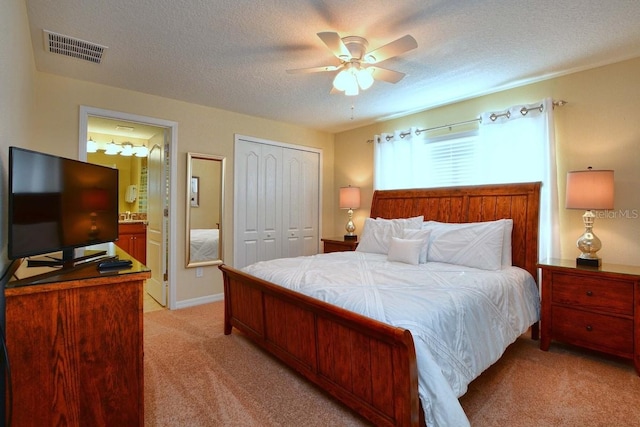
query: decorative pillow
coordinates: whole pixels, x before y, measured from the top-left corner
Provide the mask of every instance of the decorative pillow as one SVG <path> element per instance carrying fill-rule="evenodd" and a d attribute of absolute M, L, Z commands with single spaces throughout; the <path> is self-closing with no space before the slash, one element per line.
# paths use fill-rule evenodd
<path fill-rule="evenodd" d="M 504 230 L 504 222 L 492 221 L 493 222 L 458 224 L 435 225 L 431 235 L 431 239 L 428 251 L 428 260 L 467 266 L 487 270 L 499 270 L 502 266 L 502 253 Z"/>
<path fill-rule="evenodd" d="M 423 241 L 420 239 L 401 239 L 396 237 L 392 237 L 389 247 L 388 256 L 388 261 L 395 261 L 415 265 L 419 264 L 419 258 Z"/>
<path fill-rule="evenodd" d="M 512 241 L 513 219 L 501 219 L 499 220 L 482 222 L 466 223 L 446 223 L 435 221 L 425 221 L 422 226 L 423 229 L 435 230 L 434 235 L 436 235 L 445 230 L 467 227 L 471 225 L 494 224 L 503 227 L 503 235 L 501 259 L 501 267 L 503 268 L 512 266 Z"/>
<path fill-rule="evenodd" d="M 360 241 L 355 251 L 372 253 L 387 254 L 389 249 L 389 245 L 392 237 L 402 237 L 402 233 L 405 228 L 419 229 L 423 221 L 423 217 L 419 216 L 414 218 L 392 219 L 375 219 L 369 218 L 365 219 L 364 226 Z"/>
<path fill-rule="evenodd" d="M 402 239 L 417 239 L 422 241 L 420 253 L 419 258 L 419 263 L 423 264 L 427 262 L 427 256 L 429 241 L 431 230 L 425 229 L 404 229 Z"/>

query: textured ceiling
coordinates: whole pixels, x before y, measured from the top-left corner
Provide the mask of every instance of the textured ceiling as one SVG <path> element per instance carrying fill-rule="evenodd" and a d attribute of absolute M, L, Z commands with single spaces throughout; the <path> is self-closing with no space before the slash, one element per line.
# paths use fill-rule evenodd
<path fill-rule="evenodd" d="M 338 131 L 555 76 L 640 56 L 640 0 L 587 0 L 569 1 L 547 0 L 365 0 L 275 0 L 267 1 L 231 0 L 26 0 L 36 67 L 40 71 L 295 124 L 331 132 Z M 368 39 L 371 50 L 410 33 L 417 41 L 418 48 L 379 65 L 408 74 L 397 84 L 378 82 L 355 98 L 329 93 L 334 73 L 288 75 L 285 70 L 339 63 L 315 33 L 334 30 L 342 36 L 357 35 Z M 43 40 L 43 29 L 109 47 L 100 65 L 44 51 Z"/>

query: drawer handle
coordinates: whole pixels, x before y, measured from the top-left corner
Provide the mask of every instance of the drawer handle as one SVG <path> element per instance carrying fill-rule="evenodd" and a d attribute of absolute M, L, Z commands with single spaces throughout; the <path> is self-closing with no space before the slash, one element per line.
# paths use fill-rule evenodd
<path fill-rule="evenodd" d="M 593 329 L 591 325 L 587 325 L 586 328 L 587 331 L 591 332 Z"/>
<path fill-rule="evenodd" d="M 590 297 L 593 296 L 593 292 L 591 291 L 586 291 L 586 295 Z"/>

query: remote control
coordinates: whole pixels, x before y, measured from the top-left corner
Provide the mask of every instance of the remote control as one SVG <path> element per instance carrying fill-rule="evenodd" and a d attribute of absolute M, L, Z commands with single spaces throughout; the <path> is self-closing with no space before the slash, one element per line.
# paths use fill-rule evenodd
<path fill-rule="evenodd" d="M 132 260 L 109 259 L 110 260 L 105 260 L 98 263 L 98 269 L 100 270 L 121 269 L 132 268 Z"/>

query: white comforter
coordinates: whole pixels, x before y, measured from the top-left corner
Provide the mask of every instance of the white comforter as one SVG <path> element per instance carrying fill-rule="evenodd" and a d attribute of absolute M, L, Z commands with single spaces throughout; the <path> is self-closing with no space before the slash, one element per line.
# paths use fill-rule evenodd
<path fill-rule="evenodd" d="M 409 329 L 413 335 L 416 353 L 419 379 L 419 395 L 423 405 L 427 426 L 468 426 L 469 422 L 457 399 L 466 392 L 469 383 L 500 358 L 507 346 L 539 319 L 539 294 L 533 278 L 524 270 L 512 267 L 497 271 L 488 271 L 442 263 L 428 263 L 415 266 L 396 262 L 388 262 L 386 255 L 357 252 L 337 252 L 306 257 L 278 259 L 256 263 L 242 269 L 247 273 L 313 297 L 395 326 Z"/>
<path fill-rule="evenodd" d="M 192 229 L 190 233 L 190 250 L 189 257 L 191 262 L 209 261 L 216 260 L 220 257 L 218 256 L 219 238 L 219 229 Z"/>

